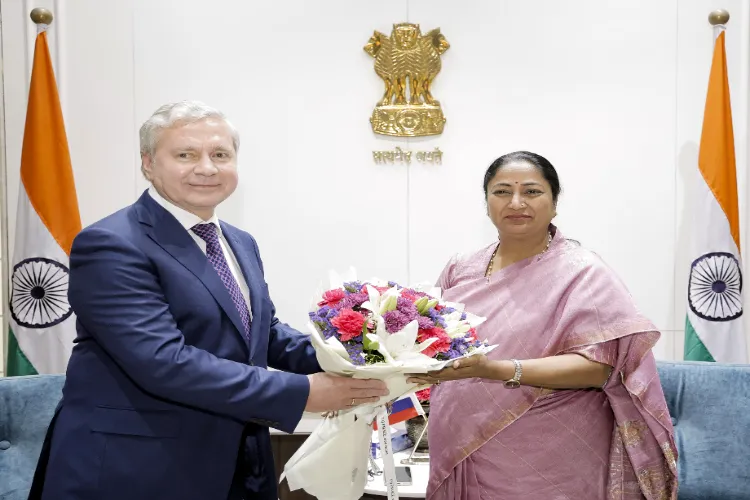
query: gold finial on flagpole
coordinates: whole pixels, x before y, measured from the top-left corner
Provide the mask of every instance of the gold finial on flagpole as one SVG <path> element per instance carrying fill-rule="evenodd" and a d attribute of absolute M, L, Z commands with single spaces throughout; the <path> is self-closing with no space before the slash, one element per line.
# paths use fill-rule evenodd
<path fill-rule="evenodd" d="M 44 24 L 49 25 L 53 20 L 53 16 L 52 12 L 47 9 L 41 8 L 35 8 L 31 11 L 30 16 L 32 20 L 35 24 Z"/>
<path fill-rule="evenodd" d="M 724 25 L 728 22 L 730 18 L 730 14 L 726 10 L 722 9 L 717 10 L 713 11 L 709 14 L 708 18 L 709 22 L 712 26 Z"/>

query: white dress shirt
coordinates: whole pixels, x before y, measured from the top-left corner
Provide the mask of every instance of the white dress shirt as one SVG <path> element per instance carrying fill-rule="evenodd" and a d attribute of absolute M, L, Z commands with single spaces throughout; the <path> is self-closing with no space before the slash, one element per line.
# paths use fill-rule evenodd
<path fill-rule="evenodd" d="M 252 311 L 249 298 L 249 289 L 236 259 L 224 236 L 218 219 L 215 214 L 210 219 L 205 221 L 199 217 L 175 205 L 164 198 L 151 186 L 148 191 L 149 195 L 166 210 L 173 215 L 184 228 L 196 243 L 204 254 L 206 254 L 206 242 L 190 229 L 197 224 L 202 224 L 213 223 L 216 227 L 220 246 L 229 268 L 232 275 L 238 284 L 242 295 L 247 305 L 251 320 L 252 318 Z"/>

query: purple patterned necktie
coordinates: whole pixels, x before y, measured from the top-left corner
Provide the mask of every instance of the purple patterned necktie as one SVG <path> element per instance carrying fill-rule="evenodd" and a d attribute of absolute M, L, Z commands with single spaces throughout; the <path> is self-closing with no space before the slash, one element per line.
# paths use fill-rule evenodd
<path fill-rule="evenodd" d="M 240 315 L 245 330 L 244 335 L 249 341 L 250 329 L 250 312 L 241 292 L 239 285 L 232 275 L 227 261 L 222 251 L 220 244 L 216 226 L 212 223 L 194 225 L 191 229 L 193 232 L 206 242 L 206 252 L 208 260 L 210 261 L 230 295 L 233 302 Z"/>

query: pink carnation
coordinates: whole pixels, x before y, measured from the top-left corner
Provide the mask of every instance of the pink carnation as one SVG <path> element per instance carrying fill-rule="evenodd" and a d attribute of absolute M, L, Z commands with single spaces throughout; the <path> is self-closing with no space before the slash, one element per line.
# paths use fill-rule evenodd
<path fill-rule="evenodd" d="M 318 303 L 318 306 L 327 306 L 331 307 L 335 305 L 346 296 L 345 292 L 340 289 L 327 290 L 323 295 L 323 300 Z"/>
<path fill-rule="evenodd" d="M 412 302 L 416 302 L 419 298 L 421 298 L 418 292 L 404 290 L 404 291 L 401 292 L 401 297 L 407 299 Z"/>
<path fill-rule="evenodd" d="M 447 352 L 451 346 L 451 339 L 445 331 L 439 327 L 432 328 L 419 330 L 417 339 L 420 343 L 432 338 L 437 339 L 421 353 L 430 357 L 434 357 L 439 353 Z"/>
<path fill-rule="evenodd" d="M 427 388 L 416 392 L 415 394 L 419 402 L 429 402 L 430 398 L 430 388 Z"/>
<path fill-rule="evenodd" d="M 337 328 L 339 335 L 341 341 L 348 341 L 362 334 L 363 326 L 366 320 L 364 315 L 351 309 L 342 309 L 339 313 L 337 317 L 331 320 L 332 325 Z"/>

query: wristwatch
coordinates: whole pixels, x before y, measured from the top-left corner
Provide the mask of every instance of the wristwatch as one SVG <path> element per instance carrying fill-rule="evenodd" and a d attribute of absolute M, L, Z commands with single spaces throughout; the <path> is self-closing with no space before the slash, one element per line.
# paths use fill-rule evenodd
<path fill-rule="evenodd" d="M 520 381 L 522 374 L 522 366 L 520 361 L 516 359 L 511 359 L 514 365 L 515 369 L 514 376 L 508 380 L 504 383 L 505 387 L 513 389 L 521 386 Z"/>

